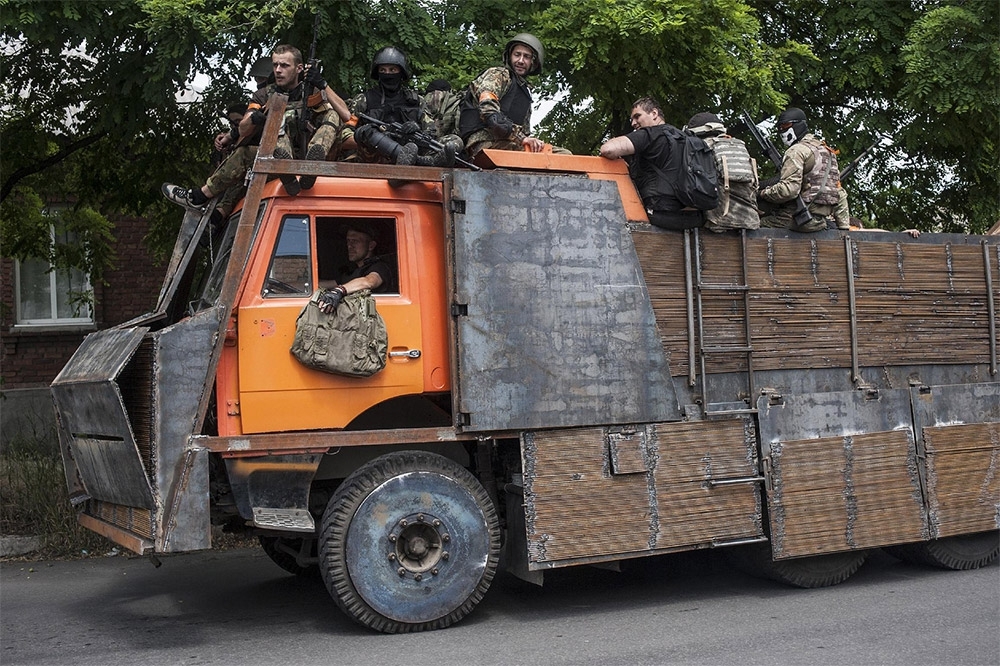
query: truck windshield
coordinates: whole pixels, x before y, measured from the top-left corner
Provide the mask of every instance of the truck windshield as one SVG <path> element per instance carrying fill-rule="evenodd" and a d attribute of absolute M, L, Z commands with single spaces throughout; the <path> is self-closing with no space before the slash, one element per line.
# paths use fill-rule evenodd
<path fill-rule="evenodd" d="M 211 307 L 215 305 L 221 293 L 226 272 L 241 214 L 238 213 L 230 218 L 225 231 L 215 251 L 207 276 L 204 280 L 202 289 L 195 291 L 199 295 L 189 304 L 189 315 Z M 255 236 L 267 205 L 262 202 L 260 206 L 254 231 Z"/>

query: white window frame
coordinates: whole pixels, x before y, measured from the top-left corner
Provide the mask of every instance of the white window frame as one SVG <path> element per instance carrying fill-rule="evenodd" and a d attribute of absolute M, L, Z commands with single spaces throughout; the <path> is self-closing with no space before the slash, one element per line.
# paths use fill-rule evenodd
<path fill-rule="evenodd" d="M 15 260 L 15 299 L 16 319 L 15 328 L 66 327 L 92 326 L 94 322 L 93 313 L 93 290 L 89 275 L 75 268 L 70 269 L 71 283 L 76 275 L 82 276 L 83 291 L 91 295 L 91 303 L 82 303 L 77 313 L 71 317 L 59 317 L 59 295 L 69 295 L 68 289 L 62 293 L 59 277 L 67 275 L 65 270 L 52 270 L 51 264 L 47 264 L 48 270 L 44 273 L 48 278 L 49 311 L 50 317 L 41 317 L 29 318 L 24 316 L 22 310 L 23 303 L 22 296 L 23 279 L 22 274 L 22 261 Z M 56 240 L 55 225 L 49 225 L 50 241 L 54 246 Z M 34 258 L 30 261 L 36 261 L 45 266 L 47 262 L 44 258 Z M 45 214 L 51 214 L 52 209 L 46 209 Z"/>

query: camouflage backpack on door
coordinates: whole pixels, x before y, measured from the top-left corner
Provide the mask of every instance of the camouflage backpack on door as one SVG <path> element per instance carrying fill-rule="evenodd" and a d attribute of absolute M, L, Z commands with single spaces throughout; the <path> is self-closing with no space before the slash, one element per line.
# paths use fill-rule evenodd
<path fill-rule="evenodd" d="M 384 368 L 387 360 L 387 332 L 383 319 L 376 309 L 370 290 L 365 290 L 347 295 L 332 314 L 323 314 L 318 307 L 318 299 L 323 290 L 317 290 L 303 309 L 298 318 L 291 353 L 303 364 L 321 371 L 356 377 L 369 377 Z"/>

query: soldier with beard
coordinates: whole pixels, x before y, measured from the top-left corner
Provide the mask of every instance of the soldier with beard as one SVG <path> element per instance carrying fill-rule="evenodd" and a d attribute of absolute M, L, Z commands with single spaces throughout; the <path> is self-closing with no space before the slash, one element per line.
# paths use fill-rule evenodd
<path fill-rule="evenodd" d="M 544 50 L 540 41 L 528 32 L 513 36 L 503 51 L 504 67 L 491 67 L 478 76 L 469 86 L 464 93 L 459 124 L 461 137 L 465 143 L 468 155 L 472 158 L 484 148 L 541 152 L 545 147 L 544 142 L 530 135 L 530 113 L 533 100 L 525 77 L 542 73 Z"/>

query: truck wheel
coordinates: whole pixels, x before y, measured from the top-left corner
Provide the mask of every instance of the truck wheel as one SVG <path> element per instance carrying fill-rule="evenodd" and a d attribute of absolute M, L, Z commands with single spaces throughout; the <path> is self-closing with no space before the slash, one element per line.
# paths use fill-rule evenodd
<path fill-rule="evenodd" d="M 831 586 L 841 583 L 852 575 L 861 567 L 868 555 L 868 550 L 825 554 L 786 560 L 773 560 L 769 544 L 755 544 L 726 553 L 732 564 L 738 569 L 751 575 L 802 588 L 815 588 Z"/>
<path fill-rule="evenodd" d="M 949 537 L 925 542 L 887 547 L 883 549 L 896 558 L 906 562 L 954 570 L 967 570 L 981 567 L 995 560 L 1000 552 L 1000 532 L 995 531 Z"/>
<path fill-rule="evenodd" d="M 371 461 L 350 475 L 331 498 L 323 515 L 319 548 L 321 573 L 328 591 L 343 611 L 358 623 L 387 634 L 444 628 L 468 615 L 483 597 L 496 573 L 500 550 L 500 532 L 497 512 L 484 488 L 472 474 L 454 462 L 436 454 L 410 451 L 387 454 Z"/>
<path fill-rule="evenodd" d="M 276 564 L 284 570 L 297 576 L 311 576 L 318 575 L 319 569 L 317 564 L 301 565 L 298 560 L 304 545 L 307 549 L 304 555 L 315 557 L 316 540 L 311 538 L 307 539 L 270 536 L 260 535 L 258 540 L 265 554 Z"/>

